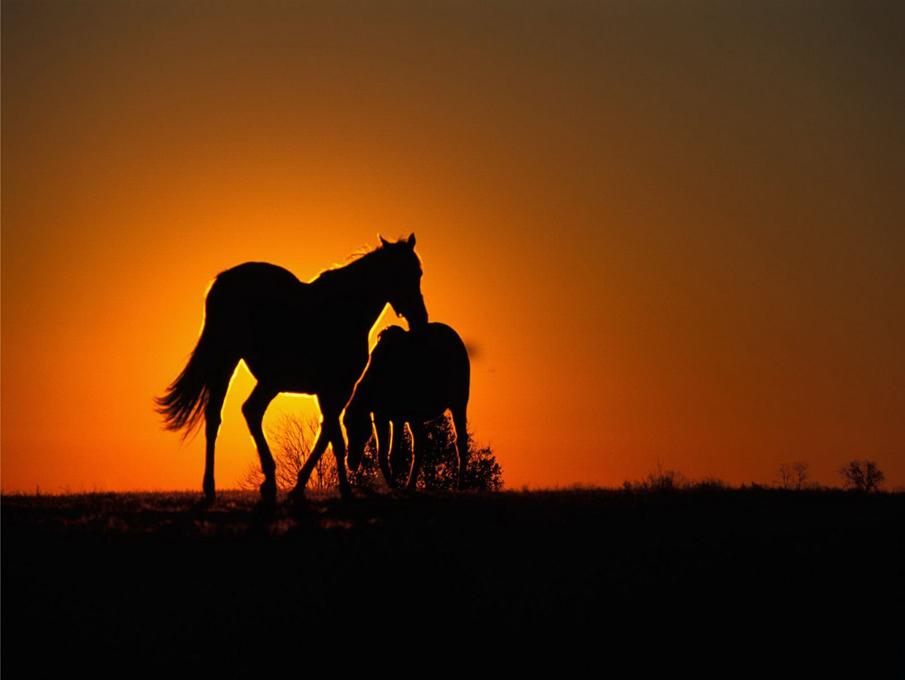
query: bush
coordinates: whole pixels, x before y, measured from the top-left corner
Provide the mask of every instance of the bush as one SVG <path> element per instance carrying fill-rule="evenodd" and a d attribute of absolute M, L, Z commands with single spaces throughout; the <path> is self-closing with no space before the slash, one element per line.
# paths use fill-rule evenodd
<path fill-rule="evenodd" d="M 689 487 L 689 482 L 682 473 L 669 469 L 663 471 L 658 463 L 658 468 L 656 473 L 650 473 L 645 479 L 633 482 L 627 481 L 623 482 L 623 487 L 626 491 L 639 492 L 671 492 Z"/>
<path fill-rule="evenodd" d="M 457 487 L 458 457 L 455 446 L 456 436 L 448 418 L 443 416 L 426 424 L 427 442 L 421 469 L 417 483 L 418 489 L 445 490 L 452 490 Z M 497 491 L 503 488 L 503 478 L 502 469 L 489 446 L 475 448 L 473 434 L 468 432 L 469 456 L 465 479 L 465 488 L 484 491 Z M 399 462 L 393 461 L 395 466 L 393 470 L 397 483 L 404 483 L 411 465 L 411 438 L 406 427 L 402 434 L 403 440 L 401 447 L 397 448 Z"/>

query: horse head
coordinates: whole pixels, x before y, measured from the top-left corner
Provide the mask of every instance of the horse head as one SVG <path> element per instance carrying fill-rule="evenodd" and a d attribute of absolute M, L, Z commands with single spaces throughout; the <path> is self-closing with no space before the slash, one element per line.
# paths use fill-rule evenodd
<path fill-rule="evenodd" d="M 420 286 L 422 274 L 421 262 L 414 250 L 415 236 L 413 232 L 408 238 L 393 242 L 388 241 L 381 236 L 378 250 L 383 268 L 386 298 L 397 315 L 405 318 L 412 329 L 421 328 L 427 324 L 428 316 Z"/>

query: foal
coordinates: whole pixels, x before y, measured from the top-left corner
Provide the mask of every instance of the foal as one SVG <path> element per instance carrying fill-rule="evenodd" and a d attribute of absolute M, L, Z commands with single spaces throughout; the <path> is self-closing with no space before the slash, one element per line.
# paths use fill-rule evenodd
<path fill-rule="evenodd" d="M 371 413 L 377 442 L 379 464 L 386 482 L 392 487 L 396 486 L 389 463 L 396 446 L 402 441 L 402 428 L 408 423 L 413 439 L 412 462 L 406 486 L 410 489 L 414 488 L 423 458 L 423 451 L 426 440 L 424 423 L 443 415 L 448 408 L 452 412 L 458 458 L 458 487 L 463 488 L 468 456 L 466 424 L 466 411 L 469 394 L 470 366 L 467 350 L 461 339 L 453 329 L 443 323 L 430 323 L 409 333 L 396 325 L 383 330 L 345 411 L 344 422 L 349 440 L 348 459 L 350 469 L 356 470 L 372 430 Z"/>

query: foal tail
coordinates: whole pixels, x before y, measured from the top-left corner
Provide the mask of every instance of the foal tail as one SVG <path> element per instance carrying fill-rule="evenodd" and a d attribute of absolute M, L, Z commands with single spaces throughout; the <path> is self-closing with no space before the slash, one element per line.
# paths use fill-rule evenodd
<path fill-rule="evenodd" d="M 219 354 L 210 333 L 209 324 L 205 323 L 202 333 L 186 365 L 177 377 L 168 387 L 164 395 L 160 397 L 155 397 L 156 411 L 163 416 L 165 429 L 173 431 L 184 430 L 183 439 L 198 428 L 210 398 L 209 377 L 216 371 Z"/>

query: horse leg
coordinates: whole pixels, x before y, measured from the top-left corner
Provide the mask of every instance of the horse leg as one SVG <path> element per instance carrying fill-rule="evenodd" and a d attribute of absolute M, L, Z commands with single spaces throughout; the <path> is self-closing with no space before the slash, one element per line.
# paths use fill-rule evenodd
<path fill-rule="evenodd" d="M 391 489 L 397 486 L 389 464 L 389 451 L 391 446 L 392 438 L 389 419 L 375 417 L 374 426 L 376 437 L 378 460 L 381 471 L 386 482 Z"/>
<path fill-rule="evenodd" d="M 463 489 L 466 484 L 466 479 L 467 465 L 469 457 L 469 446 L 468 435 L 466 427 L 466 408 L 463 406 L 452 409 L 453 420 L 456 433 L 456 440 L 455 444 L 458 458 L 458 469 L 457 484 L 459 489 Z"/>
<path fill-rule="evenodd" d="M 331 442 L 336 464 L 336 469 L 340 492 L 343 499 L 349 499 L 352 495 L 350 485 L 347 478 L 345 463 L 345 441 L 341 426 L 339 416 L 343 406 L 341 406 L 337 409 L 333 409 L 325 410 L 325 417 L 324 426 L 328 428 L 328 435 Z"/>
<path fill-rule="evenodd" d="M 229 380 L 234 369 L 234 365 L 228 372 L 224 371 L 219 378 L 211 382 L 208 386 L 208 399 L 205 408 L 205 432 L 206 440 L 205 467 L 203 481 L 203 490 L 205 502 L 212 503 L 215 499 L 215 483 L 214 474 L 215 446 L 220 425 L 222 421 L 221 412 L 229 384 Z"/>
<path fill-rule="evenodd" d="M 426 433 L 423 423 L 417 422 L 410 422 L 409 425 L 412 437 L 412 461 L 409 475 L 406 486 L 407 489 L 411 490 L 415 488 L 423 457 L 424 446 L 426 442 Z"/>
<path fill-rule="evenodd" d="M 276 466 L 263 432 L 262 423 L 264 415 L 269 404 L 278 393 L 276 390 L 258 383 L 242 406 L 242 411 L 255 443 L 258 453 L 264 478 L 264 482 L 260 485 L 260 492 L 263 500 L 269 502 L 275 502 L 277 489 L 275 473 Z"/>
<path fill-rule="evenodd" d="M 328 431 L 322 420 L 315 443 L 298 474 L 297 483 L 289 495 L 293 498 L 300 498 L 304 495 L 306 487 L 312 473 L 329 443 Z"/>

